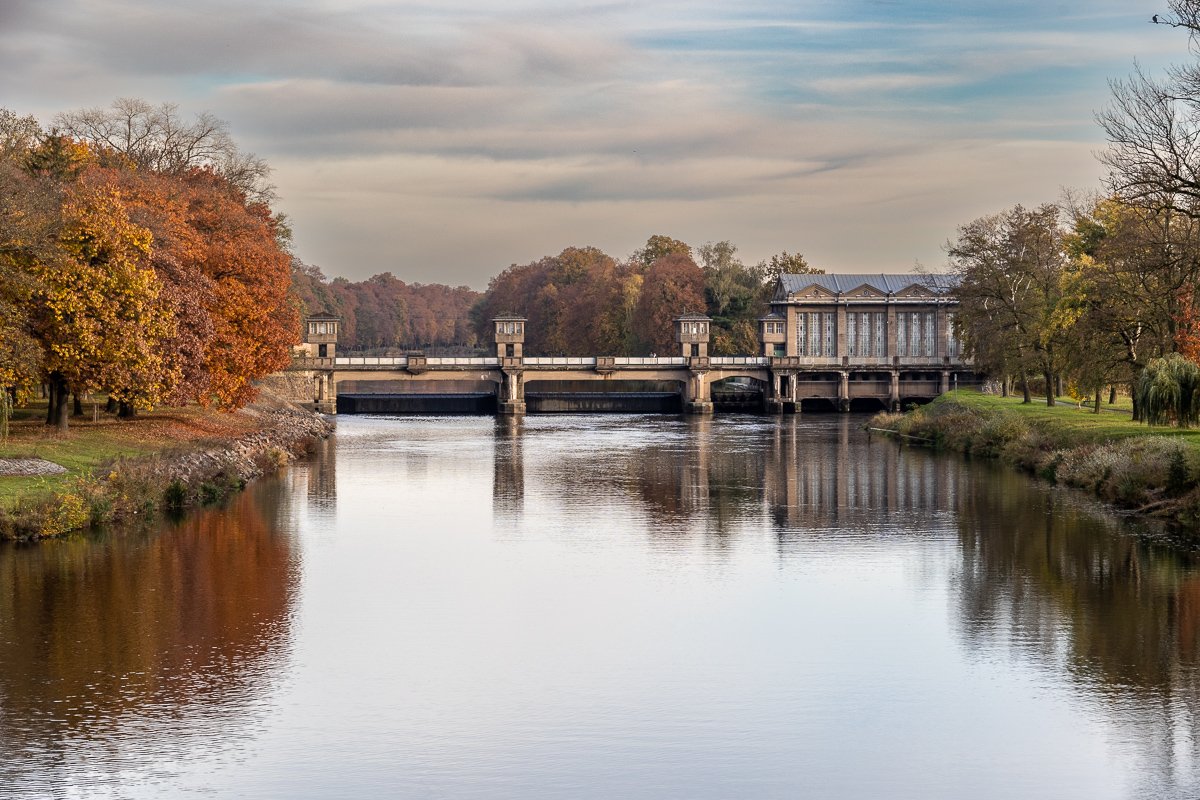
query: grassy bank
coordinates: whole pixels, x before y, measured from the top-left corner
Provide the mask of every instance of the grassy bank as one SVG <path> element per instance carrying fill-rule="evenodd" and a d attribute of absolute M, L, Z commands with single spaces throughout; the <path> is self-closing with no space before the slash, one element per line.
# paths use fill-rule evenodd
<path fill-rule="evenodd" d="M 1200 525 L 1200 431 L 1142 425 L 1119 413 L 1095 414 L 1072 405 L 1021 404 L 1020 398 L 1005 398 L 963 390 L 943 396 L 928 405 L 904 414 L 879 414 L 871 421 L 871 427 L 892 431 L 911 442 L 983 457 L 996 458 L 1055 482 L 1091 491 L 1097 496 L 1120 507 L 1192 526 Z"/>
<path fill-rule="evenodd" d="M 85 408 L 85 415 L 71 420 L 71 431 L 61 435 L 43 424 L 45 405 L 21 409 L 13 420 L 7 440 L 0 444 L 0 459 L 43 459 L 66 469 L 62 474 L 27 476 L 0 475 L 0 538 L 28 539 L 56 535 L 79 528 L 211 502 L 241 488 L 253 476 L 273 472 L 329 431 L 325 423 L 312 415 L 269 400 L 229 414 L 197 407 L 165 409 L 124 420 Z"/>

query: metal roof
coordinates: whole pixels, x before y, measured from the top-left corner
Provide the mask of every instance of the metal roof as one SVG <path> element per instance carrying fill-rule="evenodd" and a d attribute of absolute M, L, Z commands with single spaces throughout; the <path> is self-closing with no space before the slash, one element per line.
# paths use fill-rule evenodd
<path fill-rule="evenodd" d="M 335 315 L 326 313 L 318 313 L 305 317 L 306 321 L 310 320 L 315 321 L 340 321 L 341 318 Z"/>
<path fill-rule="evenodd" d="M 860 274 L 842 273 L 840 274 L 782 274 L 780 280 L 784 293 L 788 294 L 796 292 L 812 285 L 817 285 L 835 293 L 849 292 L 865 284 L 885 294 L 896 294 L 913 285 L 919 285 L 940 294 L 948 293 L 958 286 L 959 280 L 955 274 Z"/>
<path fill-rule="evenodd" d="M 673 319 L 676 321 L 711 321 L 711 318 L 703 314 L 697 313 L 685 313 Z"/>

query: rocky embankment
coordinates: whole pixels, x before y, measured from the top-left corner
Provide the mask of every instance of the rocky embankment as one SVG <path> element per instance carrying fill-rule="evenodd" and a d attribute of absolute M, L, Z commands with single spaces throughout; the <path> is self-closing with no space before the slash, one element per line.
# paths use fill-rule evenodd
<path fill-rule="evenodd" d="M 226 443 L 193 452 L 186 452 L 167 458 L 166 473 L 171 480 L 189 484 L 223 472 L 244 482 L 272 473 L 288 462 L 307 453 L 313 442 L 327 437 L 334 431 L 334 424 L 331 420 L 313 413 L 292 408 L 278 408 L 259 412 L 265 424 L 264 428 Z"/>
<path fill-rule="evenodd" d="M 37 494 L 0 510 L 0 539 L 34 540 L 74 531 L 209 504 L 243 488 L 251 480 L 274 473 L 292 461 L 310 452 L 317 442 L 334 432 L 333 421 L 280 400 L 266 392 L 265 400 L 238 412 L 240 433 L 183 442 L 153 454 L 116 460 L 74 477 L 52 492 Z M 33 469 L 33 464 L 21 464 L 23 470 Z M 48 474 L 28 471 L 23 474 Z"/>

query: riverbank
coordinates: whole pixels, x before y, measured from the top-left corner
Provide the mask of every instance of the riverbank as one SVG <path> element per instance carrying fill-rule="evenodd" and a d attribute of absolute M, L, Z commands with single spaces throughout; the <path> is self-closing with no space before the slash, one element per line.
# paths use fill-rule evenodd
<path fill-rule="evenodd" d="M 930 404 L 903 414 L 882 413 L 872 419 L 870 427 L 910 443 L 959 452 L 971 456 L 995 458 L 1051 481 L 1086 490 L 1117 507 L 1190 527 L 1200 526 L 1200 431 L 1138 424 L 1121 414 L 1096 414 L 1072 405 L 1022 404 L 1019 398 L 1006 398 L 969 391 L 944 395 Z"/>
<path fill-rule="evenodd" d="M 333 422 L 265 393 L 258 402 L 232 413 L 193 407 L 163 409 L 124 421 L 86 407 L 84 416 L 72 419 L 70 432 L 62 436 L 40 423 L 45 407 L 27 409 L 14 420 L 7 440 L 0 449 L 0 539 L 36 539 L 59 535 L 73 530 L 212 503 L 243 487 L 248 481 L 273 472 L 309 451 L 316 442 L 332 433 Z"/>

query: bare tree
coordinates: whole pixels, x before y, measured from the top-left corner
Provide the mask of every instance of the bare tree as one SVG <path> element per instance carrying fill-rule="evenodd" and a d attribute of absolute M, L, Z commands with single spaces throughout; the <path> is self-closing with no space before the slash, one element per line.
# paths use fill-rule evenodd
<path fill-rule="evenodd" d="M 54 124 L 61 132 L 121 154 L 145 169 L 175 174 L 195 168 L 211 168 L 254 201 L 269 202 L 274 199 L 274 187 L 269 182 L 270 169 L 261 158 L 240 151 L 229 133 L 228 124 L 208 112 L 202 112 L 189 122 L 182 118 L 175 104 L 165 103 L 155 106 L 139 98 L 120 98 L 107 108 L 91 108 L 62 113 L 55 117 Z"/>
<path fill-rule="evenodd" d="M 1096 116 L 1111 145 L 1100 157 L 1110 170 L 1106 187 L 1115 195 L 1156 208 L 1167 208 L 1200 217 L 1200 62 L 1173 66 L 1161 80 L 1149 76 L 1137 65 L 1129 78 L 1111 81 L 1112 102 Z M 1200 0 L 1169 0 L 1170 13 L 1152 17 L 1153 23 L 1180 28 L 1189 31 L 1189 49 L 1200 56 Z"/>

